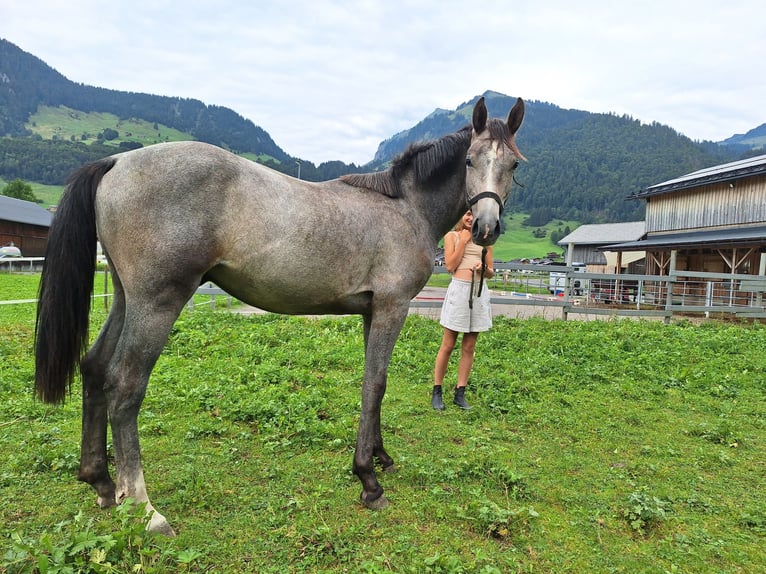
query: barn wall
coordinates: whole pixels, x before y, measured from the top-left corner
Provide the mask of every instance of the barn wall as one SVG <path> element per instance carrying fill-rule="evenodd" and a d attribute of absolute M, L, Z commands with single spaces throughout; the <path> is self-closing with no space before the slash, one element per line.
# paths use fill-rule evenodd
<path fill-rule="evenodd" d="M 594 246 L 584 245 L 579 245 L 575 244 L 573 252 L 572 262 L 584 263 L 587 265 L 606 265 L 607 261 L 603 253 L 596 250 Z"/>
<path fill-rule="evenodd" d="M 0 246 L 6 245 L 12 243 L 20 249 L 24 257 L 39 257 L 44 255 L 48 234 L 48 227 L 37 226 L 2 220 L 0 220 Z"/>
<path fill-rule="evenodd" d="M 648 233 L 686 230 L 766 223 L 766 177 L 760 176 L 736 181 L 733 188 L 727 183 L 720 183 L 648 198 L 646 208 L 646 229 Z"/>

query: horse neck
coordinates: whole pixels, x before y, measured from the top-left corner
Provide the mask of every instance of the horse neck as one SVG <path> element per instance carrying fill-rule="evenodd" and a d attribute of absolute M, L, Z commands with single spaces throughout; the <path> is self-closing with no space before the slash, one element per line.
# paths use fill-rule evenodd
<path fill-rule="evenodd" d="M 436 243 L 450 231 L 467 210 L 465 178 L 465 166 L 461 161 L 459 169 L 446 178 L 437 185 L 414 184 L 414 189 L 404 194 L 408 198 L 415 204 L 415 209 L 422 214 L 428 228 L 431 239 Z"/>

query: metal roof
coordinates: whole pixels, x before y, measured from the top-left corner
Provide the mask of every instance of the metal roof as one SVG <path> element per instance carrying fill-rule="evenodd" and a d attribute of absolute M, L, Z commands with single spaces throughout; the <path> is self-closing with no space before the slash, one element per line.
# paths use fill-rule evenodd
<path fill-rule="evenodd" d="M 643 240 L 607 245 L 604 249 L 616 251 L 624 251 L 647 250 L 666 248 L 674 248 L 716 246 L 720 247 L 753 246 L 766 244 L 766 226 L 739 227 L 700 231 L 689 231 L 677 233 L 672 233 L 650 236 Z"/>
<path fill-rule="evenodd" d="M 766 154 L 755 157 L 719 165 L 699 170 L 671 180 L 651 186 L 639 192 L 632 194 L 629 198 L 644 198 L 661 194 L 716 183 L 729 182 L 746 177 L 757 175 L 766 174 Z"/>
<path fill-rule="evenodd" d="M 566 236 L 561 239 L 557 244 L 561 245 L 575 244 L 580 245 L 601 245 L 619 242 L 632 241 L 640 239 L 645 233 L 645 221 L 636 221 L 634 222 L 613 223 L 605 224 L 588 224 L 582 225 Z"/>
<path fill-rule="evenodd" d="M 51 223 L 53 215 L 35 203 L 0 195 L 0 220 L 10 221 L 20 223 L 40 226 L 49 227 Z"/>

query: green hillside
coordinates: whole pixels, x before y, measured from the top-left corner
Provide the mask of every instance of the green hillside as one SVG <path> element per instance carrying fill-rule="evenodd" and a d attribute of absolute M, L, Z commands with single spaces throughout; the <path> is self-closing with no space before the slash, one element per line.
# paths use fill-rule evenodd
<path fill-rule="evenodd" d="M 47 208 L 50 206 L 57 205 L 63 192 L 64 187 L 62 186 L 45 185 L 32 182 L 24 182 L 30 185 L 34 194 L 38 199 L 40 204 L 43 208 Z M 0 190 L 2 190 L 9 182 L 0 177 Z"/>
<path fill-rule="evenodd" d="M 550 252 L 562 253 L 562 248 L 551 241 L 551 234 L 558 231 L 560 236 L 567 227 L 572 231 L 579 226 L 580 222 L 569 220 L 560 220 L 556 219 L 541 227 L 529 227 L 521 224 L 529 216 L 524 213 L 513 213 L 505 218 L 506 228 L 495 245 L 493 255 L 495 260 L 508 261 L 523 258 L 543 258 Z M 535 237 L 535 230 L 544 230 L 545 234 L 543 237 Z"/>
<path fill-rule="evenodd" d="M 40 106 L 35 114 L 31 115 L 25 127 L 43 139 L 55 139 L 77 141 L 88 143 L 96 142 L 111 144 L 117 146 L 123 141 L 138 142 L 145 146 L 168 141 L 185 141 L 194 139 L 191 135 L 164 125 L 134 118 L 122 120 L 113 114 L 101 112 L 84 112 L 63 106 L 54 107 L 48 106 Z M 117 133 L 116 137 L 104 137 L 106 129 Z"/>

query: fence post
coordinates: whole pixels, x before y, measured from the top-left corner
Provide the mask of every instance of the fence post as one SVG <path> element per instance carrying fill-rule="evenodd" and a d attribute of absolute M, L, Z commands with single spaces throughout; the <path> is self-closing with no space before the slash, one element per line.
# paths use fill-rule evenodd
<path fill-rule="evenodd" d="M 666 302 L 666 311 L 670 312 L 666 317 L 664 323 L 669 324 L 672 313 L 673 297 L 674 287 L 677 279 L 676 272 L 677 250 L 671 250 L 671 253 L 668 272 L 668 284 Z"/>

